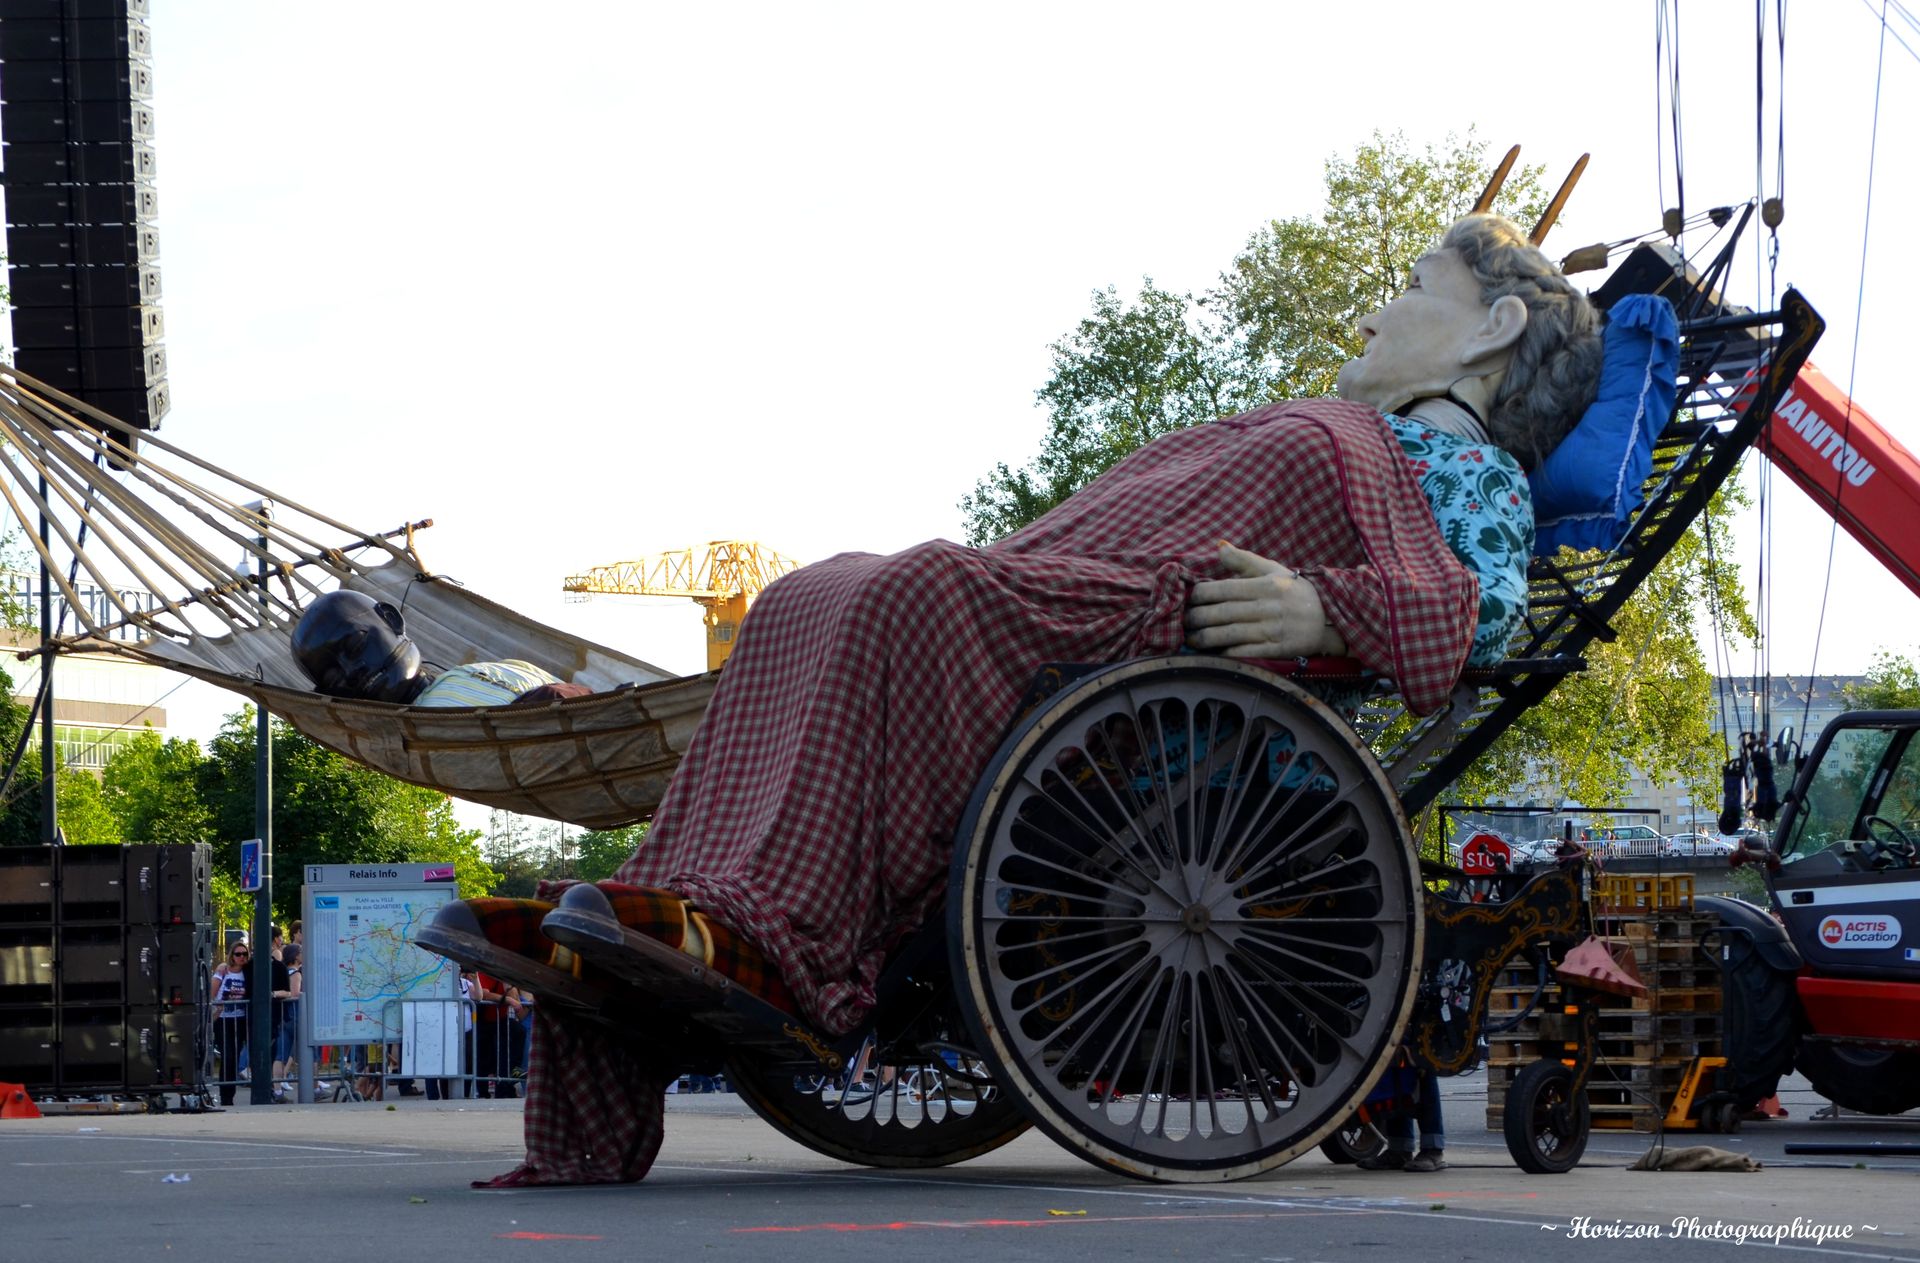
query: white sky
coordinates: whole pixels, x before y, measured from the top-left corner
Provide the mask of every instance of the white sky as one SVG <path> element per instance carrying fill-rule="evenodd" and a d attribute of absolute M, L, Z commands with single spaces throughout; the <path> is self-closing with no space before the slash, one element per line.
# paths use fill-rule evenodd
<path fill-rule="evenodd" d="M 339 0 L 324 6 L 152 0 L 166 341 L 174 401 L 166 438 L 367 529 L 431 516 L 421 549 L 430 565 L 519 610 L 682 672 L 704 666 L 699 610 L 689 601 L 563 603 L 560 578 L 585 567 L 718 538 L 758 539 L 803 562 L 848 549 L 884 551 L 963 531 L 957 502 L 994 462 L 1025 463 L 1043 435 L 1047 346 L 1085 315 L 1096 287 L 1207 287 L 1263 221 L 1319 212 L 1323 164 L 1384 128 L 1425 144 L 1475 125 L 1496 151 L 1518 141 L 1554 184 L 1583 150 L 1594 158 L 1550 251 L 1653 228 L 1673 189 L 1657 186 L 1653 4 L 1532 5 L 1524 22 L 1489 22 L 1480 4 L 1135 4 L 437 4 Z M 1853 352 L 1879 25 L 1861 0 L 1801 0 L 1789 12 L 1786 217 L 1779 278 L 1802 288 L 1831 323 L 1814 359 L 1845 385 Z M 1855 399 L 1911 447 L 1920 447 L 1920 412 L 1905 398 L 1919 266 L 1901 231 L 1916 202 L 1920 62 L 1888 42 Z M 1753 4 L 1687 3 L 1680 53 L 1688 207 L 1754 195 Z M 1913 648 L 1913 599 L 1842 535 L 1819 669 L 1860 671 L 1878 646 Z M 1826 521 L 1781 480 L 1776 487 L 1774 670 L 1808 671 L 1829 535 Z M 212 691 L 168 701 L 173 732 L 205 738 L 239 699 Z M 1752 252 L 1738 268 L 1734 296 L 1753 301 Z"/>

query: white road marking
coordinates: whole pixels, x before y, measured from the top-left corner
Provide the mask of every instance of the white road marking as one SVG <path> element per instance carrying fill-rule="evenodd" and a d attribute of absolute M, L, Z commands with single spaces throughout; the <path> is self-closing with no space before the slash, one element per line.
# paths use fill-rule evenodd
<path fill-rule="evenodd" d="M 303 1145 L 272 1142 L 176 1138 L 155 1136 L 95 1135 L 56 1135 L 18 1136 L 21 1141 L 74 1140 L 87 1143 L 128 1142 L 293 1150 L 332 1153 L 348 1156 L 400 1156 L 388 1152 L 320 1145 Z M 36 1165 L 23 1163 L 17 1165 Z"/>
<path fill-rule="evenodd" d="M 1207 1195 L 1196 1192 L 1193 1200 L 1222 1205 L 1251 1205 L 1273 1208 L 1416 1217 L 1432 1222 L 1471 1223 L 1538 1228 L 1543 1226 L 1538 1216 L 1521 1220 L 1449 1209 L 1447 1215 L 1434 1216 L 1426 1206 L 1418 1209 L 1342 1204 L 1339 1198 L 1301 1199 Z M 1144 1200 L 1165 1199 L 1164 1189 L 1023 1184 L 984 1180 L 976 1181 L 934 1177 L 908 1177 L 856 1172 L 843 1175 L 828 1173 L 819 1178 L 855 1183 L 886 1183 L 913 1186 L 932 1185 L 959 1188 L 982 1188 L 1086 1196 L 1113 1196 Z M 1777 1243 L 1769 1243 L 1768 1248 L 1837 1256 L 1883 1263 L 1913 1263 L 1920 1255 L 1869 1253 L 1861 1250 Z M 727 1167 L 657 1164 L 653 1168 L 705 1172 L 721 1171 L 737 1174 L 764 1174 Z M 1702 1243 L 1735 1245 L 1730 1241 Z"/>

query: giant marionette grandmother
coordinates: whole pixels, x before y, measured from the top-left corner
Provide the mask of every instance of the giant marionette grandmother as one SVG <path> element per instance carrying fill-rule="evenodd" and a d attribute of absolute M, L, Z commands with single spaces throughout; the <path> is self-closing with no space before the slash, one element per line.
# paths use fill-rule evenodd
<path fill-rule="evenodd" d="M 955 829 L 970 793 L 1037 668 L 1048 662 L 1107 662 L 1182 649 L 1260 659 L 1347 654 L 1394 681 L 1411 711 L 1437 710 L 1467 664 L 1496 661 L 1523 617 L 1534 523 L 1525 475 L 1579 420 L 1596 389 L 1602 348 L 1597 313 L 1518 228 L 1497 216 L 1465 217 L 1415 266 L 1406 291 L 1359 325 L 1366 349 L 1339 372 L 1338 399 L 1278 403 L 1155 439 L 1027 528 L 979 550 L 937 540 L 890 556 L 846 553 L 778 579 L 760 597 L 643 844 L 602 892 L 622 922 L 717 962 L 767 998 L 835 1035 L 861 1022 L 888 952 L 942 905 Z M 549 1004 L 539 1012 L 529 1072 L 525 1161 L 499 1184 L 617 1182 L 643 1177 L 660 1145 L 666 1077 L 610 1034 Z M 441 914 L 439 943 L 483 942 L 547 963 L 555 948 L 537 930 L 559 883 L 535 901 L 472 899 Z"/>

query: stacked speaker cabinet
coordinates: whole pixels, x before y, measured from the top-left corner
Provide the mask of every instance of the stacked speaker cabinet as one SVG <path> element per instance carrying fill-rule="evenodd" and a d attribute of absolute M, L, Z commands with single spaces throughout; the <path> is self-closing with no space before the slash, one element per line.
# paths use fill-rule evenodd
<path fill-rule="evenodd" d="M 147 0 L 0 0 L 0 142 L 4 142 L 7 261 L 17 366 L 23 371 L 108 413 L 135 430 L 155 430 L 170 407 L 162 333 L 151 69 Z"/>
<path fill-rule="evenodd" d="M 210 847 L 158 845 L 0 848 L 0 1080 L 23 1083 L 33 1092 L 69 1095 L 193 1091 L 203 1078 L 205 1021 L 211 984 Z"/>

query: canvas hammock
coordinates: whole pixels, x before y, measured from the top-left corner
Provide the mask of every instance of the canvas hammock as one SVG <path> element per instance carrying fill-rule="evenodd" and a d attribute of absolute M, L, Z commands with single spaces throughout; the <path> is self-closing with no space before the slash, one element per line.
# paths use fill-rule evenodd
<path fill-rule="evenodd" d="M 649 817 L 711 696 L 716 674 L 675 679 L 652 665 L 523 617 L 427 570 L 413 546 L 417 522 L 381 534 L 356 530 L 148 434 L 132 449 L 113 418 L 10 368 L 0 368 L 0 492 L 76 622 L 55 631 L 47 652 L 111 654 L 170 669 L 243 694 L 320 744 L 388 775 L 486 805 L 595 828 L 616 827 Z M 316 694 L 291 655 L 290 631 L 310 601 L 337 587 L 363 591 L 400 609 L 424 659 L 440 666 L 515 658 L 596 692 L 543 705 L 463 709 L 417 708 Z"/>

